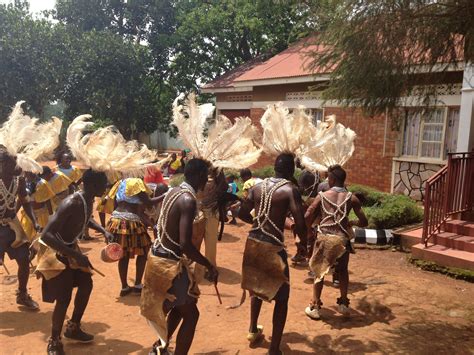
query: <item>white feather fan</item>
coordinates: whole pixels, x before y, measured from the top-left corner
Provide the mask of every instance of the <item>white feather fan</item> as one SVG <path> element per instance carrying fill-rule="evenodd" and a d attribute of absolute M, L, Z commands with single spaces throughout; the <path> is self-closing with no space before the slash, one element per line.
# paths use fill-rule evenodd
<path fill-rule="evenodd" d="M 74 156 L 85 165 L 96 171 L 101 171 L 110 174 L 114 174 L 119 173 L 123 176 L 143 176 L 145 169 L 150 163 L 156 159 L 156 153 L 148 149 L 146 145 L 142 145 L 135 141 L 126 141 L 120 133 L 115 127 L 111 126 L 100 128 L 93 132 L 85 135 L 82 133 L 85 129 L 93 125 L 93 122 L 87 121 L 92 117 L 89 115 L 82 115 L 75 118 L 68 128 L 66 140 L 71 151 Z"/>
<path fill-rule="evenodd" d="M 261 119 L 261 124 L 263 128 L 263 143 L 264 149 L 267 153 L 277 155 L 277 154 L 286 153 L 298 155 L 303 148 L 310 140 L 314 131 L 314 127 L 311 121 L 311 116 L 307 114 L 304 107 L 300 106 L 291 113 L 282 103 L 269 105 Z"/>
<path fill-rule="evenodd" d="M 208 127 L 206 119 L 213 114 L 214 108 L 212 104 L 197 105 L 194 94 L 190 94 L 186 100 L 185 105 L 178 105 L 178 101 L 184 98 L 184 95 L 180 95 L 173 103 L 173 123 L 178 129 L 180 138 L 183 140 L 184 145 L 190 149 L 195 157 L 203 159 L 211 163 L 214 167 L 239 169 L 247 167 L 257 162 L 262 150 L 255 142 L 257 132 L 249 118 L 237 118 L 234 124 L 226 117 L 222 115 L 218 116 L 214 124 Z M 207 127 L 207 136 L 204 134 Z"/>
<path fill-rule="evenodd" d="M 356 135 L 354 131 L 345 127 L 341 124 L 336 122 L 336 117 L 333 115 L 327 117 L 325 121 L 318 124 L 311 140 L 305 147 L 300 156 L 302 164 L 307 168 L 314 171 L 327 171 L 328 167 L 337 164 L 342 166 L 350 159 L 355 149 L 354 142 Z"/>
<path fill-rule="evenodd" d="M 62 124 L 61 120 L 55 117 L 51 121 L 44 123 L 39 123 L 38 118 L 32 118 L 24 113 L 21 106 L 25 101 L 19 101 L 14 107 L 8 119 L 0 129 L 0 144 L 5 146 L 9 154 L 16 157 L 17 164 L 22 170 L 37 173 L 42 173 L 42 166 L 36 161 L 42 159 L 49 159 L 50 155 L 59 144 L 59 137 Z"/>

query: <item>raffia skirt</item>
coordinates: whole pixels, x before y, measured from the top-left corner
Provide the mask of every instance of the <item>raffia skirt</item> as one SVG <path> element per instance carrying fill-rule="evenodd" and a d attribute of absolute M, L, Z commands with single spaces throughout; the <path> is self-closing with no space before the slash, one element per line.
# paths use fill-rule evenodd
<path fill-rule="evenodd" d="M 123 249 L 124 257 L 134 258 L 136 256 L 146 255 L 151 245 L 151 239 L 143 222 L 139 221 L 133 221 L 121 218 L 111 217 L 108 222 L 106 229 L 115 236 L 112 241 L 113 242 L 120 244 Z"/>

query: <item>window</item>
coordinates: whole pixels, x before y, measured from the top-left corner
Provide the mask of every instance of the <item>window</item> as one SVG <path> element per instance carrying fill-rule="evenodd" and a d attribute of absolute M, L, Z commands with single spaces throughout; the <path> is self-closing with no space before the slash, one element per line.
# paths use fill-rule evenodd
<path fill-rule="evenodd" d="M 450 153 L 456 152 L 457 146 L 457 142 L 459 125 L 460 109 L 458 108 L 450 108 L 448 111 L 447 124 L 446 133 L 446 137 L 444 147 L 445 154 Z"/>
<path fill-rule="evenodd" d="M 414 109 L 407 109 L 405 113 L 402 154 L 409 157 L 427 158 L 440 160 L 445 159 L 448 152 L 455 151 L 457 142 L 457 132 L 459 124 L 459 108 L 449 108 L 423 109 L 418 108 Z"/>
<path fill-rule="evenodd" d="M 309 109 L 306 109 L 306 112 L 312 117 L 312 121 L 314 125 L 317 125 L 318 121 L 323 121 L 324 119 L 324 110 L 321 108 L 313 108 Z M 289 113 L 292 113 L 294 109 L 289 108 Z"/>
<path fill-rule="evenodd" d="M 312 117 L 313 124 L 316 125 L 317 125 L 318 121 L 323 121 L 324 119 L 324 110 L 322 109 L 310 109 L 309 112 Z"/>

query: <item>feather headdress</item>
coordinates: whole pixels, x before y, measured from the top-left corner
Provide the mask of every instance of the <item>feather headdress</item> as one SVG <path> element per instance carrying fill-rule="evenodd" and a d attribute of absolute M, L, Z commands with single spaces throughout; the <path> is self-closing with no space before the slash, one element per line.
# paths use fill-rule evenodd
<path fill-rule="evenodd" d="M 156 153 L 148 149 L 147 145 L 142 145 L 135 141 L 126 141 L 125 139 L 115 127 L 111 126 L 100 128 L 93 132 L 84 135 L 83 131 L 92 126 L 94 122 L 88 121 L 91 117 L 90 115 L 82 115 L 75 118 L 68 128 L 66 140 L 68 146 L 75 157 L 85 165 L 96 171 L 104 172 L 110 175 L 118 173 L 124 176 L 143 176 L 145 169 L 150 163 L 156 159 Z"/>
<path fill-rule="evenodd" d="M 356 137 L 356 133 L 352 130 L 343 126 L 342 124 L 336 122 L 336 117 L 333 115 L 327 117 L 324 122 L 319 122 L 311 140 L 307 145 L 301 155 L 301 161 L 304 166 L 310 170 L 317 171 L 326 171 L 332 165 L 338 164 L 342 166 L 350 159 L 354 151 L 354 141 Z"/>
<path fill-rule="evenodd" d="M 300 106 L 291 113 L 282 103 L 269 105 L 261 119 L 261 124 L 263 128 L 263 143 L 264 149 L 267 153 L 276 155 L 283 153 L 298 155 L 303 148 L 310 140 L 314 131 L 314 127 L 311 121 L 311 116 L 307 114 L 304 107 Z"/>
<path fill-rule="evenodd" d="M 35 173 L 42 173 L 42 166 L 36 160 L 51 158 L 50 155 L 59 144 L 59 137 L 62 124 L 61 120 L 55 117 L 51 121 L 44 123 L 39 123 L 38 118 L 32 118 L 24 113 L 21 106 L 25 101 L 18 101 L 14 107 L 8 119 L 0 129 L 0 144 L 6 147 L 9 154 L 16 157 L 17 164 L 23 171 L 27 171 Z"/>
<path fill-rule="evenodd" d="M 214 106 L 210 104 L 197 105 L 194 94 L 190 94 L 186 100 L 185 105 L 179 105 L 177 102 L 185 97 L 181 94 L 173 103 L 173 123 L 178 129 L 180 138 L 183 140 L 184 145 L 190 149 L 195 157 L 200 158 L 209 162 L 215 167 L 224 168 L 233 168 L 237 169 L 244 168 L 256 163 L 261 153 L 261 148 L 257 145 L 256 140 L 257 131 L 249 118 L 237 118 L 233 124 L 227 117 L 222 115 L 218 116 L 213 124 L 209 126 L 206 119 L 211 116 L 214 110 Z"/>

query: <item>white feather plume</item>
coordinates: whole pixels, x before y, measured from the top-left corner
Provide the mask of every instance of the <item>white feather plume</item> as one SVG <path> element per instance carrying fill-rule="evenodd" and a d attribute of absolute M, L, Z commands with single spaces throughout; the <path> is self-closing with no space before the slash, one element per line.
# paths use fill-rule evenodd
<path fill-rule="evenodd" d="M 261 119 L 261 123 L 263 130 L 263 145 L 264 149 L 267 153 L 276 155 L 283 153 L 288 153 L 297 155 L 310 140 L 314 131 L 311 116 L 305 110 L 304 106 L 300 106 L 291 113 L 282 103 L 276 103 L 268 106 Z"/>
<path fill-rule="evenodd" d="M 45 160 L 51 158 L 50 155 L 59 144 L 59 137 L 62 124 L 61 120 L 55 117 L 50 121 L 41 124 L 37 118 L 32 118 L 24 113 L 21 106 L 25 101 L 18 101 L 14 107 L 8 119 L 0 129 L 0 144 L 5 146 L 9 154 L 17 158 L 17 164 L 22 170 L 37 173 L 42 173 L 42 167 L 36 160 Z"/>
<path fill-rule="evenodd" d="M 356 133 L 352 130 L 343 126 L 342 124 L 336 122 L 336 117 L 333 115 L 327 117 L 324 122 L 319 122 L 311 140 L 305 147 L 301 154 L 300 158 L 302 163 L 307 169 L 315 171 L 326 171 L 332 165 L 338 164 L 342 166 L 350 159 L 354 151 L 354 141 L 356 137 Z"/>
<path fill-rule="evenodd" d="M 120 134 L 115 127 L 111 126 L 100 128 L 91 133 L 84 135 L 83 131 L 93 125 L 93 122 L 87 121 L 92 117 L 89 115 L 82 115 L 75 118 L 68 128 L 66 140 L 71 151 L 74 156 L 85 165 L 95 170 L 113 174 L 119 173 L 123 176 L 143 176 L 146 167 L 156 159 L 156 153 L 148 149 L 146 145 L 140 144 L 136 141 L 126 141 L 124 137 Z"/>
<path fill-rule="evenodd" d="M 262 150 L 256 142 L 257 131 L 249 118 L 237 118 L 233 124 L 226 116 L 219 115 L 211 126 L 207 126 L 207 118 L 211 116 L 215 107 L 211 104 L 197 105 L 194 94 L 190 94 L 186 100 L 185 105 L 178 105 L 178 101 L 184 98 L 182 94 L 174 101 L 173 108 L 173 123 L 178 129 L 179 135 L 185 146 L 189 148 L 195 157 L 203 159 L 209 162 L 215 167 L 240 169 L 251 165 L 257 162 Z M 207 128 L 207 135 L 204 134 Z"/>

